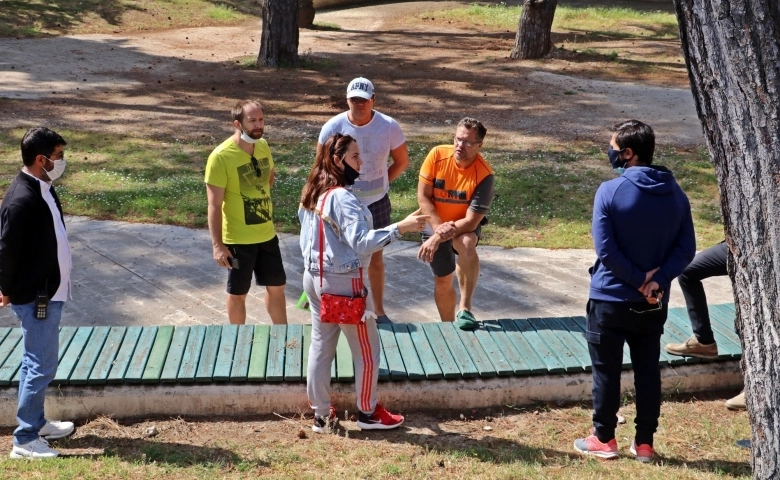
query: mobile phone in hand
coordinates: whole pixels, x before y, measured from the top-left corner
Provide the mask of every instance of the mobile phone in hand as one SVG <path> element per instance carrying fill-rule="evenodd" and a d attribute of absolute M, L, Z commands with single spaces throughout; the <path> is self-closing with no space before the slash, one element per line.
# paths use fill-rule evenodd
<path fill-rule="evenodd" d="M 239 262 L 237 258 L 233 257 L 228 257 L 228 261 L 232 269 L 239 269 Z"/>

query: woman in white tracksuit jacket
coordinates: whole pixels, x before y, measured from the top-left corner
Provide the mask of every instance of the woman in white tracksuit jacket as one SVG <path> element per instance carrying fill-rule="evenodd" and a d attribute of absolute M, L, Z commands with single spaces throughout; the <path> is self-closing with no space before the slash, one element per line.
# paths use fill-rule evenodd
<path fill-rule="evenodd" d="M 326 432 L 328 423 L 336 420 L 335 410 L 330 402 L 331 365 L 335 355 L 339 334 L 343 332 L 349 344 L 354 361 L 359 427 L 363 429 L 391 429 L 403 424 L 403 417 L 389 413 L 377 401 L 376 394 L 380 349 L 378 334 L 370 295 L 366 295 L 366 310 L 363 323 L 356 325 L 324 323 L 320 322 L 320 297 L 322 290 L 329 294 L 352 296 L 366 292 L 361 276 L 361 269 L 366 272 L 372 254 L 398 239 L 406 232 L 422 231 L 428 218 L 415 212 L 403 220 L 382 229 L 372 230 L 372 218 L 369 211 L 349 189 L 357 177 L 362 163 L 357 144 L 353 137 L 337 134 L 328 139 L 318 153 L 314 166 L 303 189 L 301 203 L 298 213 L 301 226 L 300 244 L 305 266 L 303 288 L 309 299 L 312 321 L 312 334 L 307 375 L 307 392 L 310 403 L 315 412 L 313 430 L 319 433 Z M 320 218 L 324 221 L 323 280 L 320 288 Z"/>

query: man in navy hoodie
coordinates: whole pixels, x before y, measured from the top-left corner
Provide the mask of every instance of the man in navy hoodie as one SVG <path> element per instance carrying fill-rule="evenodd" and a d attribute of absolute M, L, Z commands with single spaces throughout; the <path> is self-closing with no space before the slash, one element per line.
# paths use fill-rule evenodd
<path fill-rule="evenodd" d="M 590 270 L 591 280 L 587 313 L 587 339 L 593 368 L 593 435 L 574 441 L 576 451 L 606 459 L 617 458 L 618 450 L 615 435 L 620 398 L 620 382 L 624 342 L 629 344 L 636 394 L 636 436 L 629 449 L 638 461 L 649 462 L 653 457 L 653 436 L 657 428 L 661 402 L 660 341 L 666 319 L 671 283 L 685 268 L 695 255 L 695 238 L 689 202 L 667 167 L 652 165 L 656 137 L 651 127 L 635 119 L 615 125 L 607 154 L 614 169 L 621 175 L 615 179 L 602 183 L 595 196 L 592 225 L 594 245 L 598 258 Z"/>

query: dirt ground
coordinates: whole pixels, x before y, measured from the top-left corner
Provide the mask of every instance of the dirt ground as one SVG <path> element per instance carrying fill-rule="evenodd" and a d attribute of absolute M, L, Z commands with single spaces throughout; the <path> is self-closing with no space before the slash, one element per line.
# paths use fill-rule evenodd
<path fill-rule="evenodd" d="M 493 31 L 419 15 L 419 13 L 466 3 L 429 1 L 367 6 L 318 13 L 314 22 L 337 26 L 341 29 L 301 30 L 300 47 L 305 66 L 300 69 L 255 69 L 249 67 L 259 47 L 260 25 L 254 22 L 236 27 L 213 27 L 146 32 L 129 35 L 83 35 L 36 39 L 0 39 L 0 128 L 46 123 L 56 127 L 208 142 L 220 140 L 229 133 L 228 110 L 237 98 L 258 97 L 267 105 L 267 139 L 314 138 L 326 119 L 345 108 L 344 93 L 346 82 L 359 74 L 374 80 L 377 92 L 376 108 L 399 119 L 408 137 L 449 136 L 453 123 L 467 114 L 481 119 L 503 147 L 528 147 L 586 139 L 603 143 L 607 126 L 631 116 L 641 118 L 655 127 L 660 142 L 682 145 L 701 144 L 703 139 L 682 63 L 637 69 L 638 61 L 617 64 L 599 56 L 557 48 L 548 60 L 519 62 L 507 58 L 514 41 L 514 31 Z M 608 40 L 610 47 L 635 56 L 680 56 L 677 40 Z M 574 33 L 556 33 L 553 39 L 558 46 Z"/>

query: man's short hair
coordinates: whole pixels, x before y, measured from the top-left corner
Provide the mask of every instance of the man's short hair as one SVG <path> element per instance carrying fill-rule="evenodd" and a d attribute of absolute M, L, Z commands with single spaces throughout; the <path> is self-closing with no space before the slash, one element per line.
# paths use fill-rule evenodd
<path fill-rule="evenodd" d="M 59 145 L 64 146 L 68 143 L 57 133 L 45 127 L 33 127 L 26 132 L 21 142 L 21 151 L 23 164 L 29 167 L 35 162 L 35 158 L 39 155 L 43 155 L 49 157 Z"/>
<path fill-rule="evenodd" d="M 459 121 L 457 127 L 464 127 L 469 130 L 476 129 L 477 139 L 478 142 L 482 142 L 485 136 L 486 136 L 487 130 L 481 122 L 471 117 L 465 117 Z"/>
<path fill-rule="evenodd" d="M 642 122 L 635 120 L 628 120 L 615 125 L 611 128 L 616 134 L 615 140 L 620 149 L 631 148 L 638 157 L 639 163 L 646 165 L 652 165 L 655 145 L 655 135 L 653 129 L 648 125 Z"/>
<path fill-rule="evenodd" d="M 249 99 L 239 101 L 233 108 L 231 112 L 232 118 L 233 121 L 238 120 L 241 124 L 245 115 L 245 108 L 251 105 L 255 105 L 259 107 L 264 114 L 263 107 L 259 100 Z"/>

